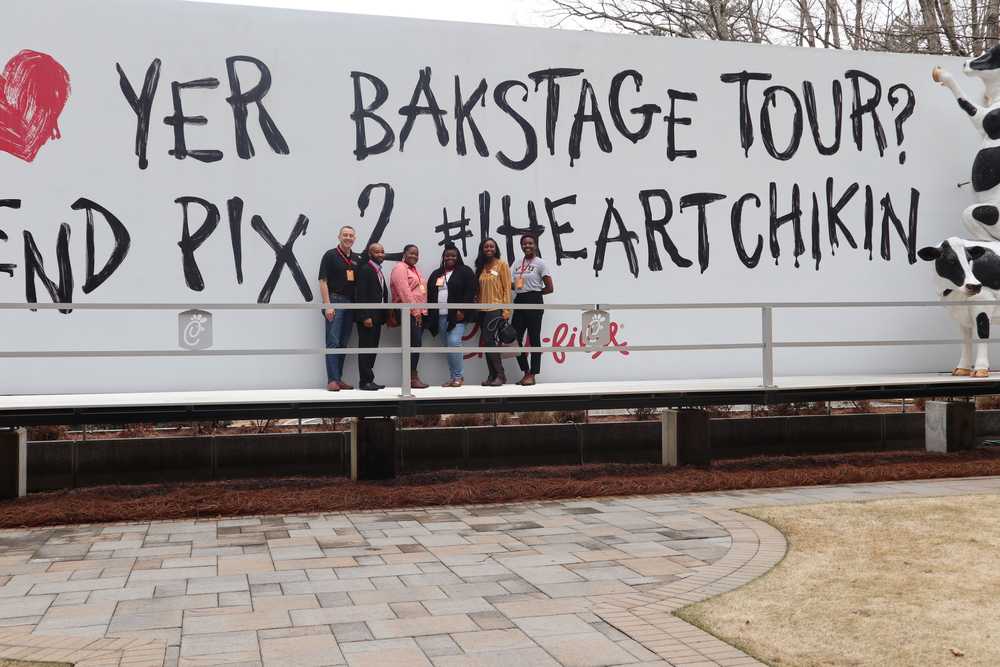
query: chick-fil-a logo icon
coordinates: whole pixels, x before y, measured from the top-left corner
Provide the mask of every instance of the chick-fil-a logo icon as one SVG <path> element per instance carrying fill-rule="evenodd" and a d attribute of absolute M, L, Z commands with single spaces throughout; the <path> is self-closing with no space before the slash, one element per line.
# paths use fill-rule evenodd
<path fill-rule="evenodd" d="M 559 323 L 550 336 L 543 336 L 541 344 L 555 348 L 580 348 L 587 347 L 585 339 L 577 326 L 571 326 L 566 323 Z M 610 338 L 609 345 L 615 347 L 617 352 L 623 356 L 629 356 L 628 341 L 619 341 L 618 337 L 622 327 L 618 322 L 612 320 L 608 326 Z M 479 325 L 474 325 L 463 337 L 463 341 L 477 339 L 479 335 Z M 551 351 L 555 363 L 562 364 L 566 361 L 567 352 Z M 595 351 L 590 354 L 590 359 L 594 360 L 600 357 L 605 351 Z M 463 355 L 466 359 L 480 357 L 482 353 L 471 353 Z M 531 346 L 530 340 L 525 336 L 524 346 Z"/>

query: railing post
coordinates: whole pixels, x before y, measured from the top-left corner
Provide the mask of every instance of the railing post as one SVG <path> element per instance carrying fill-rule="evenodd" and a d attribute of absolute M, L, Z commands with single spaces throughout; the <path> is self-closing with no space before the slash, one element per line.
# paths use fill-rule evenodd
<path fill-rule="evenodd" d="M 762 321 L 762 383 L 765 388 L 774 386 L 773 334 L 773 308 L 770 306 L 765 306 L 761 308 Z"/>
<path fill-rule="evenodd" d="M 409 309 L 400 309 L 400 315 L 401 347 L 401 360 L 402 366 L 401 379 L 401 397 L 406 398 L 412 397 L 411 380 L 411 370 L 410 323 L 410 314 Z"/>
<path fill-rule="evenodd" d="M 27 441 L 26 428 L 14 428 L 10 429 L 0 429 L 0 499 L 11 499 L 25 496 L 27 492 Z"/>

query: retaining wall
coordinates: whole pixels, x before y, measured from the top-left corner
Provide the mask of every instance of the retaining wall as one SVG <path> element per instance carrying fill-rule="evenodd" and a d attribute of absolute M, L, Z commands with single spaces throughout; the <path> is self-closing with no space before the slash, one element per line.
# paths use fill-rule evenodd
<path fill-rule="evenodd" d="M 347 432 L 235 435 L 36 442 L 28 444 L 28 492 L 99 485 L 302 475 L 348 476 L 349 472 L 349 437 Z M 402 433 L 402 473 L 456 468 L 469 469 L 592 463 L 654 463 L 660 461 L 660 421 L 406 429 Z M 714 458 L 730 458 L 769 454 L 791 454 L 912 449 L 924 449 L 924 418 L 922 413 L 711 419 L 711 439 Z M 977 411 L 976 436 L 1000 435 L 1000 411 Z"/>

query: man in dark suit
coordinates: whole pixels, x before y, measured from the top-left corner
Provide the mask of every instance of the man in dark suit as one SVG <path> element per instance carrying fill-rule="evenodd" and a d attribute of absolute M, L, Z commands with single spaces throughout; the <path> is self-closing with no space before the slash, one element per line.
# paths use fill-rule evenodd
<path fill-rule="evenodd" d="M 374 242 L 368 248 L 358 267 L 355 301 L 359 303 L 387 303 L 389 292 L 388 286 L 381 269 L 385 254 L 383 246 Z M 388 309 L 360 309 L 355 311 L 358 333 L 358 346 L 362 348 L 378 348 L 382 326 L 387 322 Z M 385 387 L 375 382 L 373 368 L 377 354 L 358 354 L 358 362 L 361 390 L 375 391 Z"/>

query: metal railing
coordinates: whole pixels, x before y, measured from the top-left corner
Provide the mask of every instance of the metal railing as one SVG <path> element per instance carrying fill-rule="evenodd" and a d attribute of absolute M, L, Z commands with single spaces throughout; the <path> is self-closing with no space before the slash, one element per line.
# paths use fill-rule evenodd
<path fill-rule="evenodd" d="M 761 380 L 764 387 L 774 387 L 774 350 L 781 348 L 924 346 L 962 344 L 963 339 L 927 339 L 775 341 L 773 315 L 775 309 L 799 310 L 813 309 L 943 307 L 982 307 L 982 302 L 959 303 L 936 301 L 845 301 L 841 302 L 762 302 L 670 303 L 505 304 L 447 303 L 448 310 L 538 310 L 583 312 L 589 310 L 759 310 L 761 319 L 761 341 L 749 343 L 714 343 L 659 345 L 628 345 L 628 352 L 659 351 L 737 350 L 761 349 Z M 410 385 L 411 373 L 410 316 L 400 316 L 401 344 L 397 347 L 360 348 L 354 347 L 169 350 L 130 350 L 0 351 L 0 359 L 39 358 L 274 356 L 337 354 L 401 354 L 401 398 L 413 397 Z M 266 303 L 20 303 L 0 302 L 0 310 L 68 310 L 181 311 L 195 309 L 211 311 L 336 310 L 394 310 L 435 309 L 436 303 Z M 621 350 L 616 346 L 513 346 L 495 347 L 462 345 L 462 353 L 496 353 L 505 352 L 528 353 L 589 353 Z M 455 347 L 426 346 L 418 348 L 417 353 L 455 353 Z"/>

